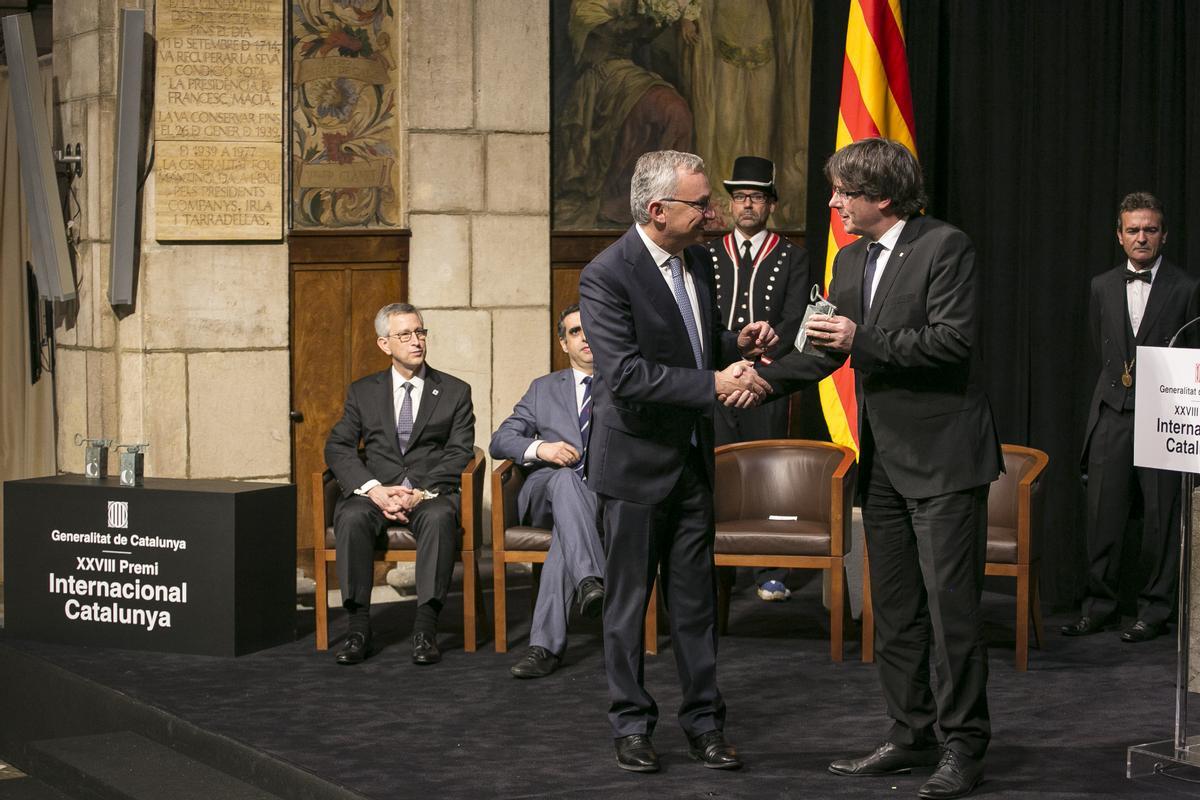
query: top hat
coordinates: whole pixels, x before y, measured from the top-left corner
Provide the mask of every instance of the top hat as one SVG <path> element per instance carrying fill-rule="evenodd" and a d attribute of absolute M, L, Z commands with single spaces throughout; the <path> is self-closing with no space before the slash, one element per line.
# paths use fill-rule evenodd
<path fill-rule="evenodd" d="M 777 194 L 774 184 L 775 176 L 774 163 L 768 159 L 755 156 L 740 156 L 735 159 L 732 178 L 723 182 L 725 189 L 730 192 L 737 188 L 751 188 L 758 189 L 776 198 Z"/>

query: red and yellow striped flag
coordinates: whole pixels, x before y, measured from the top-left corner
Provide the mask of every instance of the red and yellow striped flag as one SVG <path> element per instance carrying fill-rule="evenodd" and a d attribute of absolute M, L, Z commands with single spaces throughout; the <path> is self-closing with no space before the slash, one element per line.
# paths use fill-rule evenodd
<path fill-rule="evenodd" d="M 851 0 L 842 79 L 836 146 L 837 150 L 859 139 L 881 136 L 899 141 L 916 154 L 914 117 L 899 0 Z M 824 416 L 833 441 L 858 451 L 858 425 L 854 375 L 848 358 L 843 366 L 820 383 L 819 389 Z M 855 240 L 844 230 L 839 215 L 831 209 L 824 283 L 827 290 L 832 278 L 832 267 L 837 251 Z"/>

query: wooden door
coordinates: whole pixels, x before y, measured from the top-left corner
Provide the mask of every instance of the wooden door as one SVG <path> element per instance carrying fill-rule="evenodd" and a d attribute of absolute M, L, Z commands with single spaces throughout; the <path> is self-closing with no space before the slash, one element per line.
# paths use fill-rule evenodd
<path fill-rule="evenodd" d="M 389 359 L 375 346 L 374 315 L 384 304 L 406 301 L 409 231 L 354 233 L 331 232 L 293 233 L 289 240 L 291 323 L 291 368 L 293 481 L 297 484 L 297 537 L 298 563 L 310 576 L 312 572 L 312 518 L 311 473 L 325 469 L 323 450 L 328 433 L 341 414 L 347 388 L 352 381 L 387 367 Z"/>

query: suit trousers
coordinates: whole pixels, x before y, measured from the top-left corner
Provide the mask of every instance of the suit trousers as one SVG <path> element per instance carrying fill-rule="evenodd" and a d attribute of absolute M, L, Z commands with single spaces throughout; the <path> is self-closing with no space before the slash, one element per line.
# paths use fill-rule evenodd
<path fill-rule="evenodd" d="M 644 687 L 644 617 L 655 578 L 661 569 L 663 597 L 668 607 L 673 650 L 683 696 L 677 717 L 686 734 L 694 737 L 724 727 L 725 706 L 716 681 L 716 590 L 713 560 L 714 524 L 712 493 L 699 452 L 692 446 L 680 477 L 664 501 L 651 506 L 600 494 L 598 498 L 607 556 L 604 619 L 605 662 L 611 702 L 609 716 L 614 737 L 653 733 L 658 717 L 657 704 Z"/>
<path fill-rule="evenodd" d="M 1087 500 L 1088 595 L 1083 604 L 1083 614 L 1099 620 L 1116 620 L 1119 616 L 1119 583 L 1124 535 L 1136 492 L 1140 492 L 1143 502 L 1142 559 L 1149 565 L 1150 573 L 1138 596 L 1138 619 L 1154 625 L 1166 623 L 1175 605 L 1178 571 L 1181 482 L 1177 473 L 1133 466 L 1134 411 L 1118 411 L 1102 404 L 1098 419 L 1089 442 Z"/>
<path fill-rule="evenodd" d="M 416 570 L 417 601 L 419 605 L 435 600 L 444 605 L 453 569 L 459 536 L 459 494 L 445 493 L 433 499 L 423 501 L 411 512 L 408 524 L 389 521 L 369 498 L 359 495 L 344 498 L 338 503 L 334 513 L 335 547 L 338 580 L 345 608 L 369 608 L 373 582 L 375 553 L 386 547 L 386 527 L 405 527 L 413 533 L 417 547 Z"/>
<path fill-rule="evenodd" d="M 604 554 L 596 524 L 596 497 L 572 468 L 543 468 L 549 474 L 531 496 L 531 522 L 535 527 L 552 528 L 551 545 L 543 566 L 530 633 L 530 646 L 540 646 L 557 655 L 561 655 L 567 645 L 567 622 L 574 593 L 580 582 L 587 577 L 604 577 Z"/>
<path fill-rule="evenodd" d="M 983 759 L 991 734 L 986 692 L 988 667 L 979 609 L 985 566 L 988 485 L 926 498 L 903 497 L 894 487 L 880 461 L 867 458 L 863 510 L 876 629 L 875 651 L 882 687 L 892 725 L 886 739 L 906 748 L 936 745 L 935 722 L 942 730 L 946 746 L 972 758 Z M 931 644 L 938 681 L 936 699 L 930 683 Z"/>

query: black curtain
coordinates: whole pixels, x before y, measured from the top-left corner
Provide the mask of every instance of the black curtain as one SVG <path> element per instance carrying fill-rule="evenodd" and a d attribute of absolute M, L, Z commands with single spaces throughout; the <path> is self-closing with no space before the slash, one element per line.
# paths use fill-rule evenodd
<path fill-rule="evenodd" d="M 982 355 L 986 366 L 988 390 L 1003 442 L 1042 448 L 1052 459 L 1043 480 L 1045 515 L 1039 522 L 1043 597 L 1061 608 L 1076 603 L 1085 585 L 1083 492 L 1078 464 L 1087 410 L 1097 370 L 1086 329 L 1088 287 L 1091 277 L 1116 265 L 1123 255 L 1115 240 L 1117 205 L 1127 192 L 1144 189 L 1158 195 L 1166 206 L 1168 237 L 1165 255 L 1194 273 L 1200 272 L 1200 4 L 1192 0 L 1115 0 L 968 2 L 964 0 L 904 0 L 903 11 L 917 130 L 916 141 L 930 196 L 929 213 L 967 231 L 977 247 L 981 277 Z M 849 0 L 815 0 L 808 226 L 815 281 L 822 277 L 828 220 L 828 189 L 820 168 L 833 149 Z"/>

